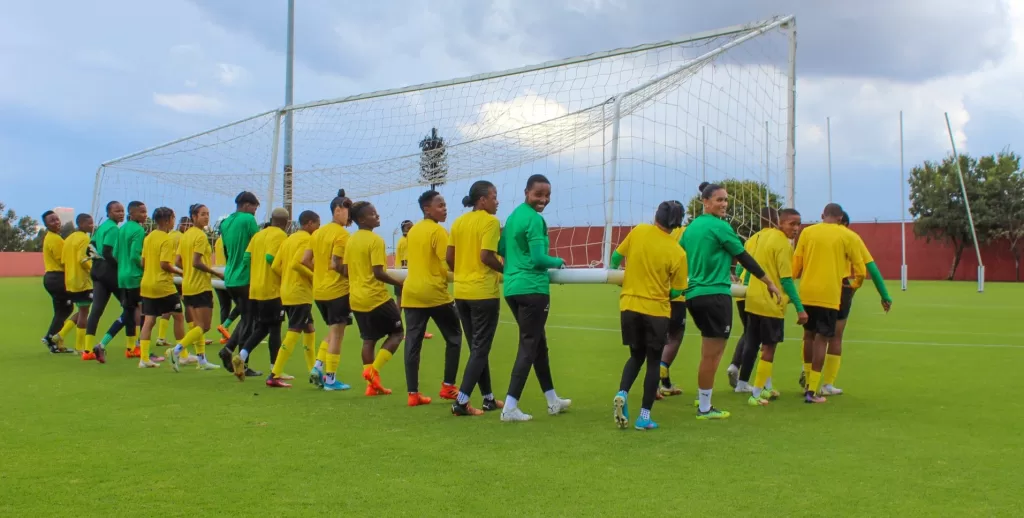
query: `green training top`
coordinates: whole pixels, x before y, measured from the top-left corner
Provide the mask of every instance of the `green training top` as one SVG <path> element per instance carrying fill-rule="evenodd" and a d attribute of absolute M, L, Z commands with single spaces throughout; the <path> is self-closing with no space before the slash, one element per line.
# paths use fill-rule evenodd
<path fill-rule="evenodd" d="M 116 241 L 114 249 L 114 256 L 117 262 L 117 268 L 118 288 L 129 289 L 139 288 L 143 274 L 142 261 L 142 252 L 145 235 L 145 230 L 142 225 L 134 221 L 128 220 L 116 233 Z"/>
<path fill-rule="evenodd" d="M 93 279 L 116 279 L 118 274 L 116 260 L 113 256 L 104 253 L 105 247 L 109 246 L 111 249 L 111 255 L 116 246 L 118 230 L 117 223 L 110 219 L 108 219 L 94 230 L 91 241 L 92 245 L 99 257 L 95 258 L 91 273 Z"/>
<path fill-rule="evenodd" d="M 220 230 L 226 258 L 224 274 L 224 283 L 226 287 L 238 287 L 250 285 L 250 263 L 245 257 L 245 252 L 252 237 L 259 231 L 259 227 L 253 215 L 248 213 L 239 211 L 232 214 L 222 221 L 220 225 Z"/>
<path fill-rule="evenodd" d="M 689 274 L 689 283 L 685 293 L 687 300 L 706 295 L 731 295 L 731 284 L 730 269 L 733 257 L 745 252 L 742 243 L 728 222 L 714 215 L 704 214 L 690 222 L 680 242 L 687 255 Z"/>
<path fill-rule="evenodd" d="M 528 204 L 522 203 L 507 217 L 498 250 L 505 259 L 504 270 L 504 296 L 536 294 L 550 294 L 548 269 L 562 267 L 565 261 L 547 255 L 549 240 L 546 223 L 541 214 Z"/>

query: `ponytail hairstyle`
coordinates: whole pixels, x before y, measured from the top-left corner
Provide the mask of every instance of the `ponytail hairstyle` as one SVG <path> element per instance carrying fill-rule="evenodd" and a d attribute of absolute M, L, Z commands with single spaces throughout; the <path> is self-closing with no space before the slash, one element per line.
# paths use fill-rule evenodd
<path fill-rule="evenodd" d="M 684 215 L 684 208 L 680 201 L 674 200 L 661 202 L 656 210 L 655 221 L 658 225 L 671 230 L 681 227 Z"/>
<path fill-rule="evenodd" d="M 336 197 L 331 200 L 330 205 L 330 209 L 332 214 L 337 207 L 341 207 L 351 209 L 352 205 L 352 201 L 345 195 L 345 189 L 339 189 Z"/>
<path fill-rule="evenodd" d="M 173 210 L 167 207 L 159 207 L 155 209 L 152 215 L 152 220 L 157 223 L 164 222 L 169 219 L 173 220 L 174 216 Z"/>
<path fill-rule="evenodd" d="M 702 200 L 707 200 L 711 199 L 714 193 L 719 190 L 725 188 L 717 184 L 706 182 L 702 182 L 698 188 Z"/>
<path fill-rule="evenodd" d="M 475 207 L 477 202 L 488 195 L 490 189 L 495 188 L 494 184 L 485 180 L 478 180 L 471 185 L 469 192 L 470 193 L 461 200 L 464 207 L 471 208 Z"/>
<path fill-rule="evenodd" d="M 851 221 L 850 218 L 849 214 L 844 210 L 840 222 L 843 226 L 845 226 L 849 227 Z"/>
<path fill-rule="evenodd" d="M 202 208 L 206 207 L 205 205 L 200 203 L 196 203 L 189 206 L 189 216 L 194 221 L 197 215 Z"/>
<path fill-rule="evenodd" d="M 364 201 L 360 201 L 352 204 L 349 210 L 350 221 L 354 221 L 358 224 L 359 220 L 363 214 L 362 213 L 371 205 L 370 202 Z"/>

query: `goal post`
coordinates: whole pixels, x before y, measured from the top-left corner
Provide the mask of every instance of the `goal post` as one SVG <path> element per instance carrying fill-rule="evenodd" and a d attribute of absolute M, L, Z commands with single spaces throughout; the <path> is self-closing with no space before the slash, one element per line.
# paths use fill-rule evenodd
<path fill-rule="evenodd" d="M 234 210 L 233 197 L 244 189 L 261 197 L 260 219 L 274 206 L 293 206 L 293 220 L 302 210 L 313 210 L 328 220 L 328 203 L 342 187 L 350 198 L 373 202 L 381 216 L 380 235 L 394 248 L 400 221 L 420 219 L 417 196 L 433 187 L 448 200 L 448 224 L 467 210 L 460 203 L 474 181 L 487 180 L 497 188 L 501 221 L 523 200 L 527 178 L 540 173 L 552 183 L 552 199 L 543 214 L 550 230 L 551 253 L 564 259 L 569 268 L 553 274 L 553 282 L 614 283 L 602 269 L 626 232 L 638 223 L 650 222 L 660 201 L 677 200 L 693 208 L 701 180 L 727 184 L 730 191 L 730 218 L 740 234 L 748 236 L 762 206 L 794 205 L 795 123 L 795 18 L 787 16 L 700 33 L 679 39 L 602 52 L 485 74 L 284 107 L 104 163 L 97 173 L 92 212 L 98 217 L 107 200 L 142 200 L 151 209 L 168 205 L 181 216 L 191 203 L 206 203 L 215 222 Z M 292 120 L 292 186 L 281 191 L 277 151 L 287 115 Z"/>

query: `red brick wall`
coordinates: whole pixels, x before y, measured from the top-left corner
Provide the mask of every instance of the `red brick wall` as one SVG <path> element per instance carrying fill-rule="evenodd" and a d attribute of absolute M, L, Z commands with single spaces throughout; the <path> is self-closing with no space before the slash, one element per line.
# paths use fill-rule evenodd
<path fill-rule="evenodd" d="M 936 240 L 930 242 L 913 234 L 913 223 L 908 222 L 906 228 L 908 277 L 912 280 L 945 280 L 952 264 L 953 254 L 952 247 Z M 549 229 L 552 253 L 566 260 L 569 266 L 585 267 L 600 260 L 604 227 L 564 227 Z M 899 279 L 901 260 L 900 223 L 854 223 L 850 226 L 863 238 L 885 279 Z M 986 267 L 986 281 L 1014 281 L 1016 277 L 1013 257 L 1006 241 L 998 241 L 983 248 L 982 259 Z M 977 261 L 973 247 L 964 251 L 954 279 L 977 281 Z M 618 245 L 630 227 L 614 227 L 612 239 L 613 247 Z"/>
<path fill-rule="evenodd" d="M 44 267 L 42 253 L 38 252 L 0 252 L 0 277 L 17 277 L 40 276 L 44 274 Z"/>

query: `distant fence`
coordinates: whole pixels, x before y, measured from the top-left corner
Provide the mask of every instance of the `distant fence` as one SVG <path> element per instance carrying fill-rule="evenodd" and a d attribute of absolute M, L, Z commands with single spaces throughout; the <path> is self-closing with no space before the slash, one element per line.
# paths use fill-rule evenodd
<path fill-rule="evenodd" d="M 906 227 L 908 276 L 912 280 L 942 280 L 947 277 L 953 258 L 953 248 L 936 240 L 930 242 L 913 234 L 913 225 L 909 222 Z M 562 227 L 549 229 L 551 248 L 571 266 L 584 267 L 601 262 L 603 227 Z M 899 279 L 901 260 L 900 223 L 854 223 L 850 226 L 863 238 L 884 277 L 888 279 Z M 982 258 L 986 266 L 986 280 L 994 282 L 1011 282 L 1016 280 L 1015 264 L 1007 242 L 999 240 L 983 248 Z M 42 253 L 28 253 L 0 252 L 0 277 L 40 276 L 44 273 Z M 977 262 L 973 248 L 966 248 L 955 276 L 955 280 L 976 281 Z M 628 231 L 630 227 L 614 227 L 611 240 L 617 245 Z M 389 267 L 395 262 L 393 256 L 388 256 Z"/>

